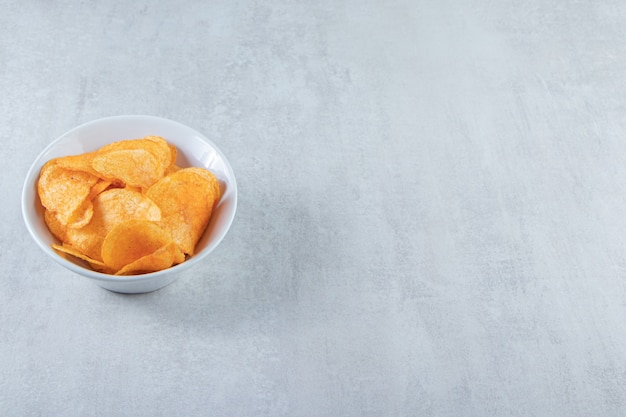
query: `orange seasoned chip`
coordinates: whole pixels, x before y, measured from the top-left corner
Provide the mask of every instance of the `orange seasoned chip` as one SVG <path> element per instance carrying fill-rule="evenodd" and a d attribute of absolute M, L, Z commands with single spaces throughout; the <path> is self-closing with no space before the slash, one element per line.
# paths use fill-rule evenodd
<path fill-rule="evenodd" d="M 165 169 L 159 165 L 156 157 L 146 150 L 140 149 L 126 149 L 122 150 L 115 150 L 100 154 L 94 157 L 92 164 L 95 170 L 106 177 L 118 178 L 124 183 L 131 186 L 146 188 L 153 184 L 163 176 Z"/>
<path fill-rule="evenodd" d="M 125 221 L 135 219 L 157 221 L 161 219 L 161 210 L 151 199 L 141 193 L 120 188 L 112 188 L 101 193 L 93 199 L 93 205 L 94 210 L 91 222 L 80 229 L 66 229 L 66 241 L 91 258 L 101 260 L 101 247 L 106 235 L 117 225 Z"/>
<path fill-rule="evenodd" d="M 185 260 L 185 256 L 177 245 L 172 240 L 171 242 L 153 252 L 134 261 L 126 265 L 116 272 L 116 275 L 135 275 L 137 274 L 153 272 L 165 269 L 177 264 L 181 263 Z"/>
<path fill-rule="evenodd" d="M 96 271 L 99 272 L 107 274 L 113 275 L 117 272 L 116 271 L 110 268 L 105 265 L 103 267 L 103 263 L 99 261 L 95 261 L 97 262 L 88 262 L 91 268 Z"/>
<path fill-rule="evenodd" d="M 176 159 L 176 155 L 172 156 L 172 147 L 162 137 L 156 136 L 147 136 L 139 139 L 130 139 L 113 142 L 100 148 L 96 153 L 101 154 L 106 153 L 111 151 L 140 149 L 148 151 L 156 157 L 160 165 L 167 167 L 173 162 L 172 158 Z"/>
<path fill-rule="evenodd" d="M 73 256 L 86 261 L 93 265 L 98 265 L 105 269 L 106 265 L 103 262 L 90 258 L 77 249 L 69 245 L 65 244 L 61 245 L 57 244 L 50 245 L 56 250 Z"/>
<path fill-rule="evenodd" d="M 80 171 L 88 173 L 100 179 L 100 181 L 107 181 L 111 185 L 118 187 L 125 185 L 122 180 L 113 176 L 105 174 L 96 170 L 93 166 L 93 159 L 97 156 L 97 152 L 89 152 L 82 154 L 67 156 L 56 159 L 56 163 L 61 167 L 75 171 Z"/>
<path fill-rule="evenodd" d="M 125 266 L 155 252 L 159 249 L 171 243 L 172 241 L 171 236 L 164 230 L 153 222 L 145 220 L 130 220 L 119 224 L 112 229 L 107 235 L 102 244 L 102 259 L 106 265 L 114 270 L 119 270 Z"/>
<path fill-rule="evenodd" d="M 204 232 L 209 222 L 213 206 L 215 189 L 213 184 L 206 177 L 186 168 L 184 168 L 165 177 L 148 189 L 145 193 L 162 209 L 162 219 L 157 223 L 169 233 L 185 254 L 193 255 L 196 244 Z"/>
<path fill-rule="evenodd" d="M 213 206 L 217 203 L 221 196 L 221 191 L 219 183 L 217 179 L 214 174 L 210 171 L 206 169 L 198 167 L 190 167 L 184 169 L 187 171 L 193 172 L 206 178 L 210 185 L 213 190 L 213 197 L 212 195 L 213 200 L 210 204 Z"/>
<path fill-rule="evenodd" d="M 92 187 L 98 180 L 98 178 L 88 173 L 81 171 L 75 171 L 61 167 L 53 160 L 44 165 L 41 171 L 38 183 L 38 192 L 42 205 L 48 210 L 54 213 L 61 224 L 68 225 L 76 221 L 84 220 L 85 203 L 88 199 Z"/>
<path fill-rule="evenodd" d="M 121 140 L 104 146 L 96 151 L 91 163 L 92 167 L 104 177 L 113 178 L 118 178 L 128 185 L 139 187 L 145 189 L 154 183 L 164 175 L 169 166 L 173 163 L 172 158 L 176 158 L 170 146 L 163 138 L 156 136 L 147 136 L 140 139 Z"/>
<path fill-rule="evenodd" d="M 89 173 L 95 176 L 99 176 L 99 173 L 93 169 L 91 164 L 94 157 L 96 155 L 94 151 L 81 154 L 64 156 L 56 159 L 56 164 L 61 167 L 75 171 L 80 171 Z"/>
<path fill-rule="evenodd" d="M 149 197 L 136 191 L 130 190 L 123 188 L 112 188 L 100 194 L 94 199 L 94 204 L 100 204 L 103 221 L 107 224 L 117 224 L 124 220 L 139 219 L 158 221 L 161 217 L 161 210 Z"/>
<path fill-rule="evenodd" d="M 175 147 L 167 143 L 162 137 L 156 136 L 147 136 L 143 138 L 134 140 L 144 149 L 147 149 L 155 155 L 159 161 L 159 163 L 167 169 L 171 164 L 175 163 L 177 155 L 177 151 Z"/>
<path fill-rule="evenodd" d="M 60 245 L 56 244 L 52 244 L 53 249 L 64 254 L 70 255 L 81 260 L 85 261 L 89 264 L 91 268 L 99 272 L 110 274 L 114 274 L 116 272 L 108 267 L 102 262 L 98 260 L 90 258 L 79 250 L 67 244 Z"/>

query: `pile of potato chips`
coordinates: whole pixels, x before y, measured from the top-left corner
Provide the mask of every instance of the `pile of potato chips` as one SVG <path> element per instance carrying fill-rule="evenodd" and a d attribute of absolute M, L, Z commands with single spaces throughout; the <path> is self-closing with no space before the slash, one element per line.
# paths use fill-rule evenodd
<path fill-rule="evenodd" d="M 116 141 L 93 152 L 52 159 L 42 167 L 37 187 L 41 203 L 45 209 L 45 221 L 50 231 L 62 243 L 51 246 L 58 251 L 77 257 L 89 263 L 95 271 L 116 275 L 134 275 L 162 270 L 182 262 L 194 253 L 195 246 L 207 227 L 213 210 L 221 195 L 218 181 L 210 171 L 198 167 L 182 168 L 176 165 L 177 149 L 157 135 L 142 138 Z"/>

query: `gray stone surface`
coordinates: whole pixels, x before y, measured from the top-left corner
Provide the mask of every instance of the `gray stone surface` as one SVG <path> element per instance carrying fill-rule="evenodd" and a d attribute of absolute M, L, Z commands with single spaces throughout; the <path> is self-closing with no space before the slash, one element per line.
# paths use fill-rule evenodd
<path fill-rule="evenodd" d="M 622 416 L 626 414 L 626 81 L 626 3 L 610 0 L 592 2 L 451 0 L 345 1 L 189 1 L 164 2 L 0 0 L 0 134 L 2 159 L 0 221 L 0 415 L 13 416 Z M 238 215 L 228 236 L 208 260 L 160 291 L 132 297 L 111 293 L 61 268 L 38 249 L 23 226 L 19 204 L 22 182 L 33 159 L 51 140 L 79 123 L 116 114 L 149 114 L 177 120 L 204 132 L 226 153 L 237 175 L 240 195 Z"/>

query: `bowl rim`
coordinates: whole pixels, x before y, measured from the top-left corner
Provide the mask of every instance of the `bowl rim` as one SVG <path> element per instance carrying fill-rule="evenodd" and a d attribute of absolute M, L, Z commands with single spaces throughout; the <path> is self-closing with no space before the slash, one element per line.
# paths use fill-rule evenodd
<path fill-rule="evenodd" d="M 81 124 L 63 133 L 50 142 L 34 159 L 25 177 L 22 189 L 21 206 L 23 220 L 29 233 L 37 245 L 57 263 L 76 273 L 98 281 L 114 283 L 138 283 L 155 279 L 167 275 L 178 273 L 190 268 L 211 253 L 221 242 L 228 233 L 235 217 L 238 201 L 238 193 L 236 177 L 229 161 L 218 147 L 202 133 L 187 125 L 173 120 L 157 116 L 136 114 L 118 115 L 99 118 Z M 153 121 L 173 125 L 191 131 L 210 146 L 220 156 L 232 182 L 228 184 L 232 191 L 232 214 L 228 220 L 223 231 L 211 244 L 207 251 L 198 253 L 181 263 L 163 270 L 143 274 L 119 276 L 98 272 L 87 267 L 82 267 L 66 259 L 44 243 L 35 230 L 28 217 L 28 196 L 35 182 L 36 173 L 45 162 L 41 158 L 65 138 L 80 130 L 95 124 L 125 120 L 134 120 Z"/>

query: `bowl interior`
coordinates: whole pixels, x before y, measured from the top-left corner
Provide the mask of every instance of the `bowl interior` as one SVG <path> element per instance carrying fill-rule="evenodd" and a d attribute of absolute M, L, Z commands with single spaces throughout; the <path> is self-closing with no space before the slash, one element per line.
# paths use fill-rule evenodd
<path fill-rule="evenodd" d="M 116 116 L 93 121 L 77 127 L 61 136 L 44 149 L 31 166 L 25 181 L 22 199 L 22 211 L 27 228 L 40 248 L 55 260 L 72 271 L 97 280 L 112 281 L 122 280 L 126 282 L 148 280 L 160 275 L 174 273 L 190 267 L 209 254 L 221 241 L 228 231 L 234 218 L 237 204 L 237 189 L 235 177 L 230 164 L 220 150 L 207 138 L 193 129 L 174 121 L 151 116 Z M 53 158 L 93 151 L 107 144 L 118 140 L 139 138 L 150 135 L 160 136 L 178 148 L 177 164 L 183 167 L 192 166 L 203 167 L 212 171 L 219 181 L 223 196 L 215 208 L 206 231 L 196 246 L 196 253 L 188 260 L 169 269 L 152 273 L 132 276 L 118 277 L 94 271 L 83 262 L 72 257 L 65 258 L 54 251 L 49 245 L 57 241 L 47 228 L 43 215 L 43 210 L 36 189 L 36 185 L 42 165 Z"/>

